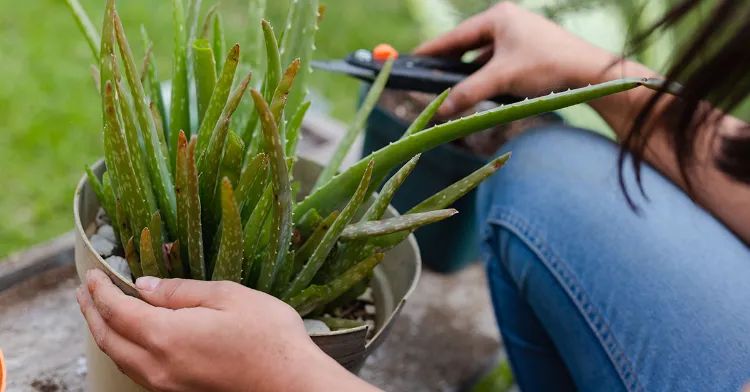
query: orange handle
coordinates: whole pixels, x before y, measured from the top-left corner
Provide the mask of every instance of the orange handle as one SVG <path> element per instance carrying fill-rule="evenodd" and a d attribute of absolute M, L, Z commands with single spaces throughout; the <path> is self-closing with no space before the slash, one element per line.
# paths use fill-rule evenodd
<path fill-rule="evenodd" d="M 0 392 L 5 392 L 6 388 L 6 384 L 7 372 L 6 368 L 3 354 L 1 348 L 0 351 Z"/>

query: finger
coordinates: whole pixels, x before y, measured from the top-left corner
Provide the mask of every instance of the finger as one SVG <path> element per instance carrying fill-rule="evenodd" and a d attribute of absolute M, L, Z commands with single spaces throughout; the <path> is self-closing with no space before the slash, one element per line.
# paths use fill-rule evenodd
<path fill-rule="evenodd" d="M 424 43 L 414 50 L 414 54 L 422 56 L 453 57 L 460 57 L 467 51 L 481 47 L 492 43 L 493 39 L 493 23 L 491 13 L 485 12 L 474 16 L 464 21 L 451 31 L 445 33 L 439 37 Z"/>
<path fill-rule="evenodd" d="M 160 319 L 162 315 L 157 309 L 145 302 L 125 294 L 111 282 L 110 278 L 100 270 L 89 270 L 86 275 L 87 288 L 99 315 L 108 326 L 127 339 L 139 344 L 143 341 L 144 329 L 149 328 L 149 320 L 155 321 Z"/>
<path fill-rule="evenodd" d="M 488 45 L 478 50 L 478 55 L 470 62 L 473 64 L 485 64 L 490 61 L 494 54 L 494 45 Z"/>
<path fill-rule="evenodd" d="M 140 384 L 144 385 L 145 380 L 141 375 L 140 369 L 148 366 L 150 358 L 147 352 L 142 348 L 120 335 L 110 327 L 107 324 L 98 312 L 93 300 L 88 290 L 82 287 L 78 287 L 76 291 L 76 296 L 82 313 L 94 340 L 100 350 L 112 359 L 120 370 L 122 372 L 133 379 Z"/>
<path fill-rule="evenodd" d="M 142 298 L 149 303 L 155 306 L 171 309 L 177 309 L 197 307 L 204 307 L 222 310 L 227 299 L 247 290 L 238 284 L 224 281 L 216 282 L 182 279 L 161 279 L 153 277 L 141 277 L 136 280 L 136 286 Z"/>
<path fill-rule="evenodd" d="M 492 61 L 451 89 L 451 91 L 446 99 L 441 106 L 438 112 L 439 116 L 452 116 L 462 112 L 470 108 L 478 103 L 498 95 L 504 91 L 504 85 L 500 82 L 503 80 L 502 76 L 497 74 L 497 68 L 492 66 Z"/>

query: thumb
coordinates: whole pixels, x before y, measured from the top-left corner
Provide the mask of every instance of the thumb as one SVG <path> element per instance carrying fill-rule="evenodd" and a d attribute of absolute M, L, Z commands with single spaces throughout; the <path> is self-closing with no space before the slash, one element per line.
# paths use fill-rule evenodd
<path fill-rule="evenodd" d="M 221 310 L 227 299 L 242 286 L 226 281 L 213 282 L 188 279 L 161 279 L 149 276 L 137 278 L 135 284 L 142 299 L 154 306 L 171 309 L 177 309 L 197 307 L 205 307 Z"/>
<path fill-rule="evenodd" d="M 497 68 L 492 66 L 492 60 L 483 67 L 452 88 L 448 96 L 438 111 L 438 115 L 443 116 L 452 116 L 462 112 L 481 102 L 501 93 L 504 89 L 503 78 L 499 73 Z"/>

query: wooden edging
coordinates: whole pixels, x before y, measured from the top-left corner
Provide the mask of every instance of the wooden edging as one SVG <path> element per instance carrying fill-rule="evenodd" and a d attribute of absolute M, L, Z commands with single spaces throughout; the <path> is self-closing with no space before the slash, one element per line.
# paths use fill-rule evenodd
<path fill-rule="evenodd" d="M 0 292 L 35 276 L 36 275 L 55 268 L 74 263 L 74 235 L 72 231 L 50 241 L 46 242 L 12 255 L 5 259 L 0 261 Z"/>

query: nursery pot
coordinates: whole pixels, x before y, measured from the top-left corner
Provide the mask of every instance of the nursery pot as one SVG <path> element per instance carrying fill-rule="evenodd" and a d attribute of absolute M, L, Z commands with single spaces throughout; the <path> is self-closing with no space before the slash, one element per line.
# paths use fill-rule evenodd
<path fill-rule="evenodd" d="M 449 219 L 422 227 L 415 234 L 418 242 L 430 244 L 421 250 L 424 264 L 429 269 L 443 273 L 455 272 L 479 259 L 479 244 L 478 225 L 475 214 L 475 191 L 472 191 L 450 206 L 461 212 Z M 422 154 L 418 164 L 396 193 L 391 204 L 399 211 L 407 211 L 421 202 L 485 165 L 489 161 L 449 143 L 445 143 Z M 362 155 L 366 156 L 398 140 L 411 124 L 377 104 L 367 120 Z M 369 85 L 365 85 L 360 96 L 360 101 L 366 95 Z"/>
<path fill-rule="evenodd" d="M 376 307 L 375 333 L 370 340 L 366 340 L 367 326 L 352 329 L 311 335 L 312 340 L 326 353 L 356 375 L 361 368 L 365 360 L 387 337 L 395 319 L 399 314 L 405 302 L 416 286 L 421 269 L 421 261 L 419 249 L 415 237 L 410 235 L 407 240 L 387 252 L 382 262 L 376 267 L 374 277 L 371 284 Z M 101 206 L 86 176 L 78 184 L 74 200 L 74 210 L 76 229 L 75 261 L 79 279 L 84 280 L 86 271 L 94 268 L 102 270 L 112 279 L 115 284 L 127 294 L 137 297 L 137 292 L 130 278 L 122 276 L 113 270 L 92 247 L 89 238 L 96 230 L 96 216 Z M 93 392 L 107 391 L 114 392 L 145 391 L 141 387 L 121 373 L 111 359 L 102 352 L 94 342 L 90 332 L 86 328 L 86 350 L 88 369 L 88 391 Z M 301 158 L 295 166 L 294 177 L 302 183 L 301 195 L 305 195 L 309 192 L 322 168 L 310 161 Z M 105 170 L 105 165 L 102 159 L 92 169 L 97 176 L 101 177 Z M 392 206 L 385 215 L 390 218 L 399 214 Z"/>

